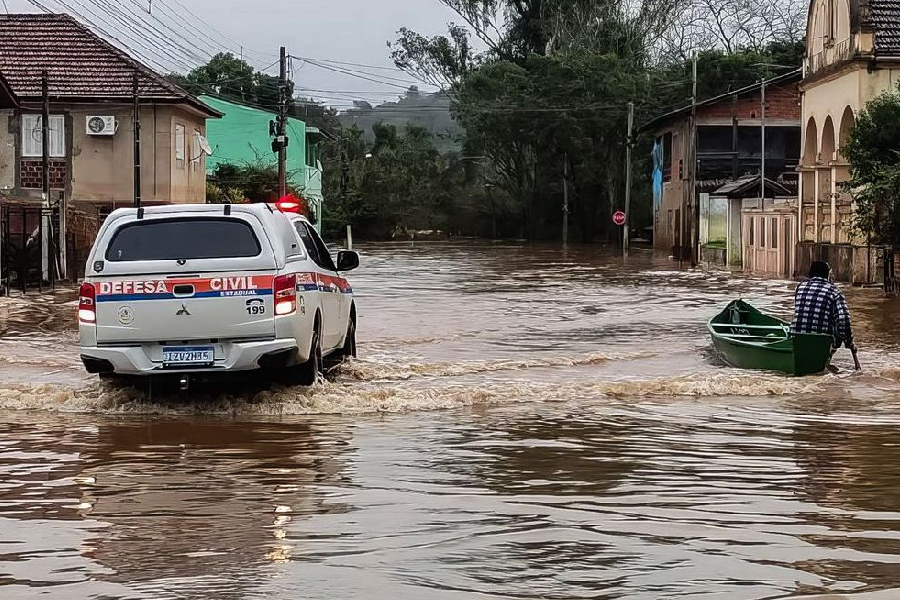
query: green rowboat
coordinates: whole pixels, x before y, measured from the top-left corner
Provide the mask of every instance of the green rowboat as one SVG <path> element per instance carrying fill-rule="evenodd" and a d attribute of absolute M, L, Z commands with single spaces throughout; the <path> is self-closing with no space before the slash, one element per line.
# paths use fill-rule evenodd
<path fill-rule="evenodd" d="M 708 328 L 717 352 L 726 363 L 736 368 L 778 371 L 798 376 L 821 373 L 828 367 L 833 351 L 833 337 L 825 334 L 791 334 L 789 323 L 765 314 L 742 300 L 737 300 L 730 303 L 727 307 L 708 322 Z"/>

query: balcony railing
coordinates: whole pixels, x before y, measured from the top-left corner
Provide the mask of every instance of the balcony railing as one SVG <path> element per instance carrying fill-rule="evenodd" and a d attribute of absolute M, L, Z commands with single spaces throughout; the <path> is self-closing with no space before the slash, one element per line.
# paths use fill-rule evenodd
<path fill-rule="evenodd" d="M 852 36 L 839 42 L 834 43 L 825 47 L 822 51 L 807 58 L 805 64 L 805 71 L 807 76 L 817 72 L 829 66 L 849 60 L 856 54 L 857 50 L 856 43 Z"/>

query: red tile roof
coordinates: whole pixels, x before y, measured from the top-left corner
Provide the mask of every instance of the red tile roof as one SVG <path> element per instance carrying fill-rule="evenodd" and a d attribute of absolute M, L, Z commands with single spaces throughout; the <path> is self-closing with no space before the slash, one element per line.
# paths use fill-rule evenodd
<path fill-rule="evenodd" d="M 868 23 L 874 30 L 874 45 L 876 55 L 894 57 L 900 55 L 900 0 L 868 0 L 868 11 L 863 12 L 864 21 Z M 865 2 L 860 4 L 864 6 Z"/>
<path fill-rule="evenodd" d="M 41 98 L 41 71 L 47 70 L 50 99 L 93 100 L 132 100 L 134 73 L 138 73 L 139 93 L 142 99 L 168 103 L 185 103 L 211 116 L 219 116 L 218 112 L 210 108 L 181 88 L 135 60 L 68 15 L 62 14 L 0 14 L 0 73 L 7 81 L 13 93 L 21 100 L 35 100 Z"/>

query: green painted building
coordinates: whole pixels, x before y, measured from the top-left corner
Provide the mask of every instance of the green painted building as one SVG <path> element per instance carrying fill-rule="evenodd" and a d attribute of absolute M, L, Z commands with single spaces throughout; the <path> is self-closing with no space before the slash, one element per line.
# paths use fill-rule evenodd
<path fill-rule="evenodd" d="M 268 124 L 276 118 L 276 113 L 209 96 L 200 96 L 201 101 L 224 114 L 221 119 L 212 119 L 207 122 L 207 138 L 213 151 L 207 160 L 207 168 L 210 173 L 221 163 L 239 164 L 256 162 L 261 160 L 275 164 L 278 156 L 272 152 Z M 287 168 L 289 181 L 296 185 L 316 216 L 316 222 L 321 223 L 323 202 L 321 165 L 318 160 L 318 142 L 321 134 L 317 128 L 309 127 L 301 120 L 289 118 L 287 134 L 290 140 L 287 152 Z"/>

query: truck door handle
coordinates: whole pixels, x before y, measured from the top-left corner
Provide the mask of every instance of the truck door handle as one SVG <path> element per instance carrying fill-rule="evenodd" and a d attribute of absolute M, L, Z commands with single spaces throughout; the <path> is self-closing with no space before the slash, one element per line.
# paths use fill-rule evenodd
<path fill-rule="evenodd" d="M 180 284 L 173 287 L 173 292 L 176 297 L 189 297 L 193 296 L 195 292 L 195 287 L 191 284 Z"/>

